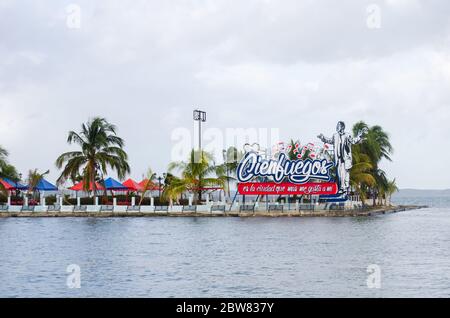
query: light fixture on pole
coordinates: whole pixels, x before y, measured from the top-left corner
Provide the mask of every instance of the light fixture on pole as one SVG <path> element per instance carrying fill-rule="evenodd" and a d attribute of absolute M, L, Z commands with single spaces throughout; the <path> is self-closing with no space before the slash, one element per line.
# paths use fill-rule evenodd
<path fill-rule="evenodd" d="M 202 122 L 206 122 L 206 112 L 199 110 L 194 110 L 193 115 L 193 117 L 194 121 L 198 121 L 199 125 L 199 150 L 201 150 L 202 149 L 201 144 L 202 139 L 201 134 L 201 124 Z"/>
<path fill-rule="evenodd" d="M 158 184 L 159 198 L 159 202 L 161 202 L 161 195 L 163 183 L 163 179 L 165 184 L 167 176 L 167 173 L 163 173 L 162 177 L 160 176 L 157 178 L 155 179 L 158 180 Z"/>

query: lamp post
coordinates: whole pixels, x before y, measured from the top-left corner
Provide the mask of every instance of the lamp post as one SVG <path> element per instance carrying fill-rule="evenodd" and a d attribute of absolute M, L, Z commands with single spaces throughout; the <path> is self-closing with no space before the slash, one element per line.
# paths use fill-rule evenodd
<path fill-rule="evenodd" d="M 206 112 L 199 110 L 194 110 L 193 115 L 193 117 L 194 121 L 198 121 L 199 125 L 199 150 L 201 150 L 202 149 L 201 144 L 202 139 L 201 134 L 201 124 L 202 122 L 206 122 Z"/>
<path fill-rule="evenodd" d="M 158 180 L 158 184 L 159 198 L 160 204 L 161 202 L 161 195 L 162 183 L 163 179 L 165 183 L 167 175 L 166 173 L 163 173 L 163 175 L 158 177 L 157 180 Z"/>
<path fill-rule="evenodd" d="M 201 128 L 201 124 L 202 122 L 206 122 L 206 112 L 204 111 L 198 110 L 194 110 L 193 113 L 193 117 L 194 121 L 198 121 L 199 133 L 199 151 L 198 156 L 194 156 L 196 162 L 200 162 L 201 161 L 203 157 L 202 148 L 201 142 L 202 142 Z M 201 177 L 200 175 L 199 177 L 199 191 L 198 189 L 199 202 L 201 202 L 202 192 L 200 186 L 202 182 Z"/>
<path fill-rule="evenodd" d="M 159 185 L 158 189 L 159 193 L 159 204 L 161 204 L 161 188 L 162 182 L 161 182 L 163 178 L 160 176 L 156 179 L 158 179 L 158 183 Z"/>

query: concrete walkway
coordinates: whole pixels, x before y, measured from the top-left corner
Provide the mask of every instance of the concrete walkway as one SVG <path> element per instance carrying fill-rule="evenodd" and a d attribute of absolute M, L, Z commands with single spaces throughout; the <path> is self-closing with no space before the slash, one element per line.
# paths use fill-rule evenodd
<path fill-rule="evenodd" d="M 111 212 L 107 211 L 97 212 L 63 212 L 59 211 L 51 212 L 18 212 L 0 212 L 0 218 L 5 217 L 364 217 L 394 213 L 425 208 L 427 206 L 398 206 L 394 207 L 388 207 L 376 208 L 362 211 L 354 210 L 340 210 L 296 211 L 294 210 L 279 212 L 256 211 L 242 212 L 236 211 L 216 212 L 141 212 Z"/>

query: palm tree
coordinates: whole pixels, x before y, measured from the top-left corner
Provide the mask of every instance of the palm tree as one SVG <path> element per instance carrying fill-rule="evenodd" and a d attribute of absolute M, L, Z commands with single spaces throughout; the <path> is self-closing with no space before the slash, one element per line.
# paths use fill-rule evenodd
<path fill-rule="evenodd" d="M 15 182 L 18 182 L 20 178 L 18 173 L 15 167 L 10 164 L 9 165 L 8 158 L 9 154 L 7 150 L 0 146 L 0 178 L 7 178 Z M 6 190 L 2 184 L 0 182 L 0 191 L 6 194 Z"/>
<path fill-rule="evenodd" d="M 391 199 L 393 194 L 399 191 L 399 189 L 396 183 L 396 179 L 392 179 L 394 180 L 388 181 L 388 185 L 386 191 L 386 200 L 388 200 L 390 206 L 391 202 Z"/>
<path fill-rule="evenodd" d="M 64 168 L 57 182 L 60 184 L 64 183 L 67 179 L 76 180 L 77 176 L 81 175 L 86 193 L 90 190 L 90 186 L 92 183 L 92 191 L 95 198 L 96 192 L 96 186 L 95 181 L 99 180 L 103 181 L 108 169 L 115 170 L 119 179 L 124 179 L 130 171 L 128 161 L 128 156 L 123 149 L 124 145 L 124 140 L 116 135 L 117 129 L 115 125 L 109 123 L 106 119 L 97 117 L 82 125 L 80 133 L 72 131 L 69 132 L 67 140 L 68 144 L 77 144 L 81 149 L 77 151 L 68 152 L 61 155 L 56 161 L 56 165 L 59 169 Z"/>
<path fill-rule="evenodd" d="M 8 154 L 7 150 L 3 148 L 0 145 L 0 177 L 4 177 L 3 174 L 3 168 L 8 164 L 7 161 Z M 3 184 L 0 183 L 0 191 L 5 194 L 6 194 L 6 190 L 3 185 Z"/>
<path fill-rule="evenodd" d="M 51 172 L 48 169 L 46 172 L 42 173 L 39 172 L 37 168 L 33 170 L 29 170 L 28 177 L 28 194 L 29 194 L 31 198 L 35 198 L 36 188 L 43 178 Z"/>
<path fill-rule="evenodd" d="M 386 132 L 378 125 L 370 127 L 364 122 L 360 121 L 354 125 L 353 129 L 353 133 L 355 137 L 363 128 L 367 129 L 367 133 L 363 142 L 355 146 L 360 148 L 360 152 L 367 154 L 370 158 L 372 162 L 377 164 L 383 159 L 390 161 L 392 161 L 391 156 L 393 152 L 393 148 L 390 142 L 389 138 L 389 134 Z"/>
<path fill-rule="evenodd" d="M 15 167 L 10 164 L 9 165 L 8 159 L 9 153 L 7 150 L 0 146 L 0 178 L 7 178 L 17 182 L 20 178 L 18 173 Z"/>
<path fill-rule="evenodd" d="M 215 166 L 212 155 L 204 151 L 198 151 L 192 150 L 187 162 L 174 162 L 169 165 L 168 171 L 171 172 L 175 170 L 181 170 L 181 178 L 174 178 L 165 190 L 166 196 L 173 197 L 187 191 L 198 195 L 196 199 L 197 203 L 201 201 L 202 192 L 205 187 L 216 186 L 223 187 L 226 181 L 226 177 L 223 176 L 223 172 L 219 168 Z"/>
<path fill-rule="evenodd" d="M 0 178 L 7 178 L 15 182 L 19 182 L 20 181 L 20 177 L 19 174 L 14 166 L 10 164 L 6 164 L 6 165 L 0 168 Z"/>
<path fill-rule="evenodd" d="M 379 168 L 373 170 L 373 175 L 376 181 L 376 184 L 374 188 L 373 186 L 373 205 L 375 206 L 377 202 L 377 198 L 379 204 L 382 204 L 382 200 L 385 195 L 388 185 L 389 182 L 387 177 L 386 172 Z"/>
<path fill-rule="evenodd" d="M 378 125 L 370 127 L 364 122 L 360 121 L 354 125 L 353 130 L 354 137 L 363 129 L 367 129 L 367 133 L 364 140 L 359 144 L 353 146 L 353 151 L 358 153 L 367 155 L 372 165 L 371 173 L 376 182 L 371 188 L 373 203 L 375 207 L 377 198 L 379 195 L 386 191 L 387 185 L 387 180 L 385 172 L 379 168 L 379 164 L 382 158 L 392 162 L 391 156 L 393 149 L 389 139 L 389 134 L 386 132 Z"/>
<path fill-rule="evenodd" d="M 367 197 L 367 193 L 366 189 L 375 185 L 376 181 L 371 173 L 373 166 L 371 162 L 369 157 L 365 154 L 360 153 L 357 149 L 352 153 L 353 157 L 353 166 L 350 172 L 350 185 L 360 197 L 362 202 L 364 203 Z"/>
<path fill-rule="evenodd" d="M 180 197 L 186 189 L 184 181 L 181 178 L 177 177 L 170 173 L 167 173 L 165 178 L 164 185 L 164 190 L 162 194 L 163 198 L 164 198 L 169 201 L 169 205 L 173 205 L 173 201 L 179 202 Z"/>
<path fill-rule="evenodd" d="M 231 191 L 230 182 L 236 180 L 236 171 L 239 163 L 244 156 L 243 152 L 238 150 L 237 148 L 232 146 L 227 149 L 228 150 L 223 150 L 224 158 L 224 164 L 217 167 L 217 175 L 226 180 L 226 185 L 228 197 L 229 199 L 231 196 Z"/>
<path fill-rule="evenodd" d="M 0 166 L 2 166 L 6 164 L 7 164 L 7 158 L 9 154 L 7 150 L 0 146 Z"/>
<path fill-rule="evenodd" d="M 155 185 L 156 177 L 156 173 L 153 172 L 151 168 L 149 168 L 147 172 L 147 175 L 145 180 L 144 181 L 143 188 L 141 194 L 140 203 L 139 201 L 139 206 L 141 206 L 145 196 L 148 190 L 151 190 L 155 188 L 156 184 Z"/>

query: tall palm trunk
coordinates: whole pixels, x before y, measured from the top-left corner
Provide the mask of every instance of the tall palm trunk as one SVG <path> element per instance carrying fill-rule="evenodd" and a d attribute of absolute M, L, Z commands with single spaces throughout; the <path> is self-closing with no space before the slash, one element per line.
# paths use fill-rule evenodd
<path fill-rule="evenodd" d="M 197 194 L 198 196 L 197 200 L 197 204 L 201 204 L 202 192 L 201 190 L 198 190 Z"/>
<path fill-rule="evenodd" d="M 199 175 L 198 190 L 198 197 L 197 204 L 201 204 L 202 196 L 202 179 Z"/>
<path fill-rule="evenodd" d="M 96 197 L 96 191 L 97 191 L 95 179 L 95 169 L 96 168 L 92 167 L 91 172 L 91 178 L 90 176 L 92 184 L 93 196 L 94 203 L 95 205 Z M 90 186 L 89 184 L 88 187 Z"/>

